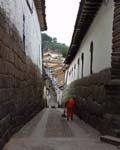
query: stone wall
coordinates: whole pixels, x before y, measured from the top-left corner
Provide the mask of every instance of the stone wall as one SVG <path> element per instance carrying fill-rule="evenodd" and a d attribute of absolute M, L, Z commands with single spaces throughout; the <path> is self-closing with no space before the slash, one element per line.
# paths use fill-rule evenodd
<path fill-rule="evenodd" d="M 101 73 L 94 74 L 88 77 L 81 79 L 77 80 L 73 82 L 68 86 L 66 88 L 63 92 L 63 100 L 64 100 L 71 96 L 74 96 L 76 99 L 75 113 L 79 116 L 79 118 L 90 124 L 97 129 L 102 133 L 105 134 L 105 133 L 110 134 L 116 134 L 114 133 L 113 132 L 113 125 L 118 126 L 119 121 L 116 119 L 117 117 L 109 112 L 108 105 L 108 94 L 106 93 L 106 89 L 105 87 L 109 85 L 110 82 L 111 84 L 111 73 L 110 69 L 107 69 L 100 72 Z"/>
<path fill-rule="evenodd" d="M 7 18 L 5 13 L 3 9 L 0 9 L 0 149 L 9 138 L 16 130 L 18 128 L 27 121 L 36 113 L 44 107 L 43 94 L 43 85 L 42 76 L 38 68 L 35 64 L 33 64 L 30 58 L 26 56 L 26 55 L 23 44 L 20 37 L 18 32 L 14 25 L 10 22 L 9 18 Z"/>

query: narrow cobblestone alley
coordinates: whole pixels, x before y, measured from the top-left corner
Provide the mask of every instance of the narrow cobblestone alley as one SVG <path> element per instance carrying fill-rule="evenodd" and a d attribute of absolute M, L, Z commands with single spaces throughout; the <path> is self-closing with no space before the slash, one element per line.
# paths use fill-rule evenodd
<path fill-rule="evenodd" d="M 45 109 L 37 115 L 17 133 L 13 136 L 3 149 L 4 150 L 94 150 L 117 150 L 117 147 L 104 143 L 100 142 L 99 138 L 100 134 L 95 130 L 80 120 L 75 116 L 73 121 L 68 121 L 64 118 L 61 117 L 62 110 L 60 109 Z"/>

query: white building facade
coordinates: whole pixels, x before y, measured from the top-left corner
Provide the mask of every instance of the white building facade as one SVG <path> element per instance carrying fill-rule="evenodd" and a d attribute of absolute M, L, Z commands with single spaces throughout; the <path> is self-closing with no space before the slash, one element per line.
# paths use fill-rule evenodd
<path fill-rule="evenodd" d="M 25 51 L 27 56 L 31 58 L 33 62 L 34 63 L 39 67 L 42 72 L 42 55 L 41 38 L 41 32 L 42 30 L 46 30 L 46 26 L 41 24 L 45 24 L 40 22 L 41 19 L 43 23 L 44 21 L 44 19 L 42 20 L 39 15 L 39 14 L 42 10 L 42 8 L 39 9 L 41 10 L 37 10 L 37 1 L 38 1 L 39 8 L 40 6 L 41 8 L 40 3 L 41 3 L 39 0 L 0 0 L 0 5 L 2 9 L 6 12 L 6 16 L 10 19 L 11 23 L 14 24 L 14 25 L 18 31 L 21 38 L 23 42 Z"/>
<path fill-rule="evenodd" d="M 73 55 L 72 53 L 68 52 L 68 55 L 65 63 L 69 65 L 69 67 L 66 71 L 65 76 L 65 81 L 67 85 L 71 83 L 73 81 L 80 78 L 86 77 L 94 73 L 97 73 L 107 68 L 111 68 L 111 63 L 112 43 L 112 33 L 113 29 L 114 9 L 114 2 L 113 0 L 109 0 L 107 3 L 103 1 L 100 5 L 97 12 L 95 12 L 95 16 L 92 21 L 83 37 L 81 41 L 77 43 L 80 43 L 76 53 L 74 57 L 70 58 L 69 59 L 69 55 Z M 70 50 L 71 48 L 74 52 L 75 41 L 74 43 L 75 35 L 75 34 L 73 34 L 73 38 L 72 40 Z M 76 26 L 74 33 L 75 33 L 75 30 L 79 35 L 79 30 L 81 30 L 77 27 Z M 82 15 L 83 14 L 79 14 L 77 19 L 79 19 Z M 87 14 L 88 16 L 89 18 L 89 14 Z M 96 2 L 95 2 L 96 4 L 98 3 Z M 84 21 L 87 22 L 87 20 Z M 82 25 L 85 26 L 85 24 Z M 70 59 L 70 63 L 69 61 Z"/>
<path fill-rule="evenodd" d="M 77 17 L 74 31 L 71 43 L 65 62 L 66 73 L 66 77 L 65 81 L 66 85 L 63 94 L 63 102 L 69 97 L 75 97 L 76 103 L 75 112 L 78 116 L 97 129 L 103 134 L 115 136 L 117 137 L 116 129 L 120 129 L 120 123 L 116 124 L 115 122 L 118 122 L 120 113 L 120 52 L 120 1 L 116 0 L 81 0 L 80 6 Z M 105 117 L 107 113 L 108 114 L 113 117 Z"/>

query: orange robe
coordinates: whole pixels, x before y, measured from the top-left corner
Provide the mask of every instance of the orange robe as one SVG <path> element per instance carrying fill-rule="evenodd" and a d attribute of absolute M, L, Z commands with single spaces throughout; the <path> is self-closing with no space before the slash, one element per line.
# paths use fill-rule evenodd
<path fill-rule="evenodd" d="M 70 118 L 72 121 L 73 117 L 73 110 L 75 103 L 74 99 L 71 98 L 69 99 L 65 102 L 65 105 L 67 109 L 67 117 L 68 121 Z"/>

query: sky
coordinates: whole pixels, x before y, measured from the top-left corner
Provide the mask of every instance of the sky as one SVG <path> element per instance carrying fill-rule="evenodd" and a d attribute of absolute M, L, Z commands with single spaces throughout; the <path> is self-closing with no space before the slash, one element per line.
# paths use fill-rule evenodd
<path fill-rule="evenodd" d="M 46 16 L 47 26 L 48 28 L 46 32 L 49 36 L 54 37 L 56 37 L 58 42 L 63 43 L 64 43 L 69 46 L 70 46 L 72 36 L 76 19 L 78 11 L 79 5 L 80 0 L 46 0 Z"/>

